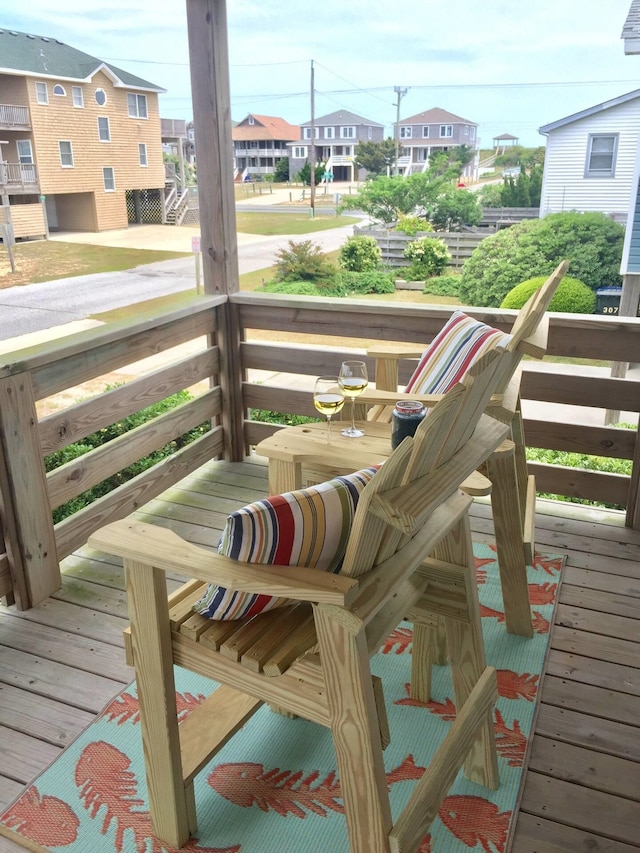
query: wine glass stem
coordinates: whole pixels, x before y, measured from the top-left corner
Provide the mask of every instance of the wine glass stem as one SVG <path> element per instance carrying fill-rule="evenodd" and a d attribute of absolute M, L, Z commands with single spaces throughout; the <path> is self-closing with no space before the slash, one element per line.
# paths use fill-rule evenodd
<path fill-rule="evenodd" d="M 331 422 L 331 416 L 327 416 L 327 442 L 328 444 L 330 440 Z"/>
<path fill-rule="evenodd" d="M 352 415 L 351 426 L 352 431 L 355 431 L 355 398 L 351 398 L 351 411 Z"/>

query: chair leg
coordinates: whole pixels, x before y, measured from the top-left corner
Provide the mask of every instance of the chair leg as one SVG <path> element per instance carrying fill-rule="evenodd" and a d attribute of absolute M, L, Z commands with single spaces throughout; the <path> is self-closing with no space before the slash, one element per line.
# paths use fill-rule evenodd
<path fill-rule="evenodd" d="M 143 743 L 151 820 L 155 834 L 169 845 L 178 848 L 186 844 L 196 824 L 193 784 L 184 785 L 179 738 L 165 574 L 146 564 L 125 562 L 127 593 L 138 697 L 140 706 L 141 735 Z"/>
<path fill-rule="evenodd" d="M 471 536 L 469 518 L 467 514 L 439 547 L 439 557 L 464 568 L 463 573 L 468 622 L 450 618 L 444 618 L 456 705 L 459 712 L 465 703 L 486 667 L 485 653 Z M 470 780 L 492 789 L 499 788 L 499 777 L 492 715 L 488 714 L 474 746 L 465 762 L 465 774 Z"/>
<path fill-rule="evenodd" d="M 351 853 L 389 853 L 388 837 L 392 826 L 390 803 L 383 759 L 377 707 L 370 667 L 365 631 L 358 619 L 345 619 L 344 611 L 336 607 L 321 605 L 315 607 L 316 626 L 331 718 L 331 728 L 338 766 Z"/>
<path fill-rule="evenodd" d="M 523 544 L 523 533 L 514 459 L 512 454 L 496 452 L 488 460 L 489 478 L 492 484 L 491 498 L 497 553 L 504 607 L 507 632 L 528 637 L 533 637 L 533 629 Z"/>

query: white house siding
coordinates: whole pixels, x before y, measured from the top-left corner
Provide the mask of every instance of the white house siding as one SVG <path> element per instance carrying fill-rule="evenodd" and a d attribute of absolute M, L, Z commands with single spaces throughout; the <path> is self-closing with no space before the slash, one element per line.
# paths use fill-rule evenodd
<path fill-rule="evenodd" d="M 607 213 L 619 221 L 625 222 L 630 205 L 640 125 L 640 97 L 558 128 L 548 132 L 540 208 L 540 216 L 563 211 L 576 210 L 581 212 L 596 211 Z M 594 133 L 619 133 L 615 173 L 613 178 L 584 178 L 589 135 Z"/>

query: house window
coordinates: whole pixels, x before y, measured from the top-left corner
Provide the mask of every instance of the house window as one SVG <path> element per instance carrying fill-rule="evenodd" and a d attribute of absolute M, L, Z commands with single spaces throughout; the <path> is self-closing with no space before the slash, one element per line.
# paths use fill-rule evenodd
<path fill-rule="evenodd" d="M 294 152 L 293 155 L 295 159 L 306 159 L 307 155 L 307 148 L 303 146 L 298 146 L 293 149 Z"/>
<path fill-rule="evenodd" d="M 33 157 L 31 141 L 28 139 L 24 140 L 17 140 L 17 145 L 18 159 L 20 164 L 33 164 Z"/>
<path fill-rule="evenodd" d="M 324 135 L 326 139 L 334 139 L 334 127 L 326 127 L 324 130 Z"/>
<path fill-rule="evenodd" d="M 400 127 L 400 138 L 403 139 L 407 139 L 412 137 L 412 127 L 410 126 L 406 126 L 404 127 Z"/>
<path fill-rule="evenodd" d="M 100 88 L 96 89 L 94 96 L 96 102 L 99 106 L 103 106 L 107 103 L 107 98 L 106 94 L 104 90 Z"/>
<path fill-rule="evenodd" d="M 115 192 L 115 180 L 114 169 L 111 167 L 103 167 L 103 180 L 104 188 L 105 192 Z"/>
<path fill-rule="evenodd" d="M 72 145 L 70 141 L 59 141 L 59 149 L 60 159 L 62 167 L 69 168 L 73 167 L 74 164 L 73 159 Z"/>
<path fill-rule="evenodd" d="M 423 126 L 422 131 L 422 137 L 424 138 L 428 138 L 430 134 L 429 131 L 429 126 Z"/>
<path fill-rule="evenodd" d="M 127 93 L 128 115 L 131 117 L 142 118 L 146 119 L 148 117 L 147 110 L 147 99 L 145 95 L 143 95 L 132 93 Z"/>
<path fill-rule="evenodd" d="M 588 140 L 587 158 L 585 172 L 585 177 L 614 177 L 616 161 L 619 134 L 615 133 L 613 134 L 590 134 Z"/>
<path fill-rule="evenodd" d="M 476 132 L 476 128 L 473 126 L 471 126 L 470 131 L 470 138 L 471 140 L 475 140 Z"/>
<path fill-rule="evenodd" d="M 452 137 L 452 125 L 441 125 L 440 128 L 440 137 Z"/>
<path fill-rule="evenodd" d="M 147 147 L 145 143 L 139 143 L 138 147 L 139 149 L 139 162 L 140 166 L 145 167 L 148 165 L 147 156 Z"/>
<path fill-rule="evenodd" d="M 40 104 L 46 105 L 49 103 L 48 98 L 48 93 L 47 84 L 44 82 L 36 82 L 35 85 L 36 91 L 36 95 L 37 103 Z"/>
<path fill-rule="evenodd" d="M 98 117 L 97 121 L 98 121 L 99 140 L 102 142 L 110 142 L 110 134 L 109 117 Z"/>
<path fill-rule="evenodd" d="M 355 138 L 355 127 L 351 126 L 352 127 L 341 127 L 341 138 Z"/>
<path fill-rule="evenodd" d="M 370 127 L 368 129 L 368 139 L 371 140 L 372 140 L 373 136 L 373 129 L 374 128 Z"/>
<path fill-rule="evenodd" d="M 63 86 L 59 84 L 55 84 L 53 88 L 53 94 L 59 96 L 66 96 L 66 92 Z"/>
<path fill-rule="evenodd" d="M 255 121 L 253 116 L 249 116 L 248 120 L 248 124 L 252 126 L 255 124 Z"/>
<path fill-rule="evenodd" d="M 195 137 L 194 132 L 194 128 L 190 127 L 187 132 L 188 137 L 189 141 L 194 141 Z"/>
<path fill-rule="evenodd" d="M 73 107 L 80 108 L 84 107 L 83 94 L 83 89 L 79 86 L 73 86 L 72 89 Z"/>

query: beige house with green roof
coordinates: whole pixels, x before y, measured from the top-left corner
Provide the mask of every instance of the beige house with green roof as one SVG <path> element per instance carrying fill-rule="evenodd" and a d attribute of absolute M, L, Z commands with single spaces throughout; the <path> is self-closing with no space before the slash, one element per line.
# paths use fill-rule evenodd
<path fill-rule="evenodd" d="M 36 236 L 49 230 L 76 230 L 97 231 L 127 227 L 129 222 L 163 221 L 165 175 L 162 150 L 158 95 L 166 90 L 52 38 L 0 29 L 0 202 L 9 208 L 9 218 L 16 237 Z"/>

